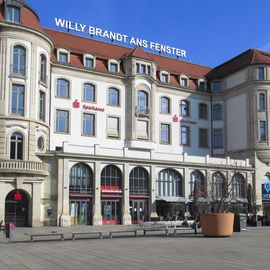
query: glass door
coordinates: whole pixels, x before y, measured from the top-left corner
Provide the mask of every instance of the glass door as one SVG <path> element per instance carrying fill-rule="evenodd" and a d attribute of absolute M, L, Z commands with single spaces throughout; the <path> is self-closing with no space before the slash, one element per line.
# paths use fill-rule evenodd
<path fill-rule="evenodd" d="M 147 200 L 133 200 L 131 201 L 130 202 L 130 209 L 132 221 L 133 224 L 136 224 L 142 222 L 147 221 L 148 215 L 148 213 Z"/>
<path fill-rule="evenodd" d="M 118 200 L 102 200 L 102 213 L 103 223 L 104 225 L 111 224 L 120 224 L 120 201 Z"/>
<path fill-rule="evenodd" d="M 90 223 L 90 216 L 91 210 L 90 206 L 90 201 L 71 200 L 70 203 L 70 209 L 71 225 L 89 225 Z"/>

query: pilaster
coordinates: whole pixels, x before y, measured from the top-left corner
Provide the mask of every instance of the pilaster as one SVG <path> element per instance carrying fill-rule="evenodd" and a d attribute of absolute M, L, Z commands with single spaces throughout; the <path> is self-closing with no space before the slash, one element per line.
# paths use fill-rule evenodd
<path fill-rule="evenodd" d="M 150 220 L 153 219 L 158 219 L 158 216 L 156 210 L 156 166 L 152 165 L 151 167 L 150 180 L 150 195 L 149 208 L 149 212 Z"/>
<path fill-rule="evenodd" d="M 123 182 L 123 195 L 122 212 L 122 220 L 123 225 L 130 225 L 131 223 L 131 218 L 129 206 L 129 164 L 124 164 Z"/>
<path fill-rule="evenodd" d="M 95 177 L 94 180 L 93 191 L 94 195 L 93 208 L 93 225 L 102 225 L 101 205 L 101 173 L 100 162 L 98 161 L 96 161 L 94 171 L 95 171 L 94 176 Z"/>
<path fill-rule="evenodd" d="M 37 182 L 36 182 L 32 184 L 32 227 L 38 227 L 42 226 L 41 221 L 41 183 Z"/>

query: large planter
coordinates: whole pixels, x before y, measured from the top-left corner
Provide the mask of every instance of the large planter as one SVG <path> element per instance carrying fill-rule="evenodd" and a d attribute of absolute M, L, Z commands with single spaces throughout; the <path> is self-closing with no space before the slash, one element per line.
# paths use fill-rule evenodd
<path fill-rule="evenodd" d="M 232 213 L 204 213 L 200 215 L 200 219 L 202 231 L 203 235 L 209 237 L 227 237 L 232 235 L 233 231 L 234 218 L 234 214 Z"/>

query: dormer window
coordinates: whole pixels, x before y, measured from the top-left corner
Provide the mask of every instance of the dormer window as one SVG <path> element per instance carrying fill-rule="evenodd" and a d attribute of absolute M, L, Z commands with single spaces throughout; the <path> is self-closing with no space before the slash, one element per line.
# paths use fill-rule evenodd
<path fill-rule="evenodd" d="M 144 74 L 151 75 L 151 69 L 150 65 L 143 64 L 137 63 L 136 64 L 136 73 L 139 74 Z"/>
<path fill-rule="evenodd" d="M 59 49 L 57 52 L 57 58 L 60 63 L 62 63 L 66 64 L 70 62 L 69 59 L 70 61 L 70 56 L 68 51 L 64 49 Z"/>
<path fill-rule="evenodd" d="M 180 78 L 180 86 L 183 87 L 187 88 L 188 86 L 188 77 L 183 75 L 181 75 Z"/>
<path fill-rule="evenodd" d="M 169 82 L 169 73 L 168 73 L 164 71 L 162 73 L 161 71 L 160 79 L 162 83 L 164 83 L 168 84 Z"/>
<path fill-rule="evenodd" d="M 206 89 L 207 83 L 206 85 L 206 80 L 204 79 L 199 79 L 198 82 L 198 89 L 201 91 L 205 91 Z"/>
<path fill-rule="evenodd" d="M 113 60 L 109 60 L 109 65 L 108 69 L 109 67 L 109 72 L 114 73 L 119 73 L 119 63 L 117 61 Z"/>
<path fill-rule="evenodd" d="M 212 86 L 212 90 L 213 92 L 217 92 L 221 91 L 221 81 L 213 81 Z"/>
<path fill-rule="evenodd" d="M 95 68 L 95 58 L 91 55 L 84 55 L 84 67 L 91 69 Z"/>
<path fill-rule="evenodd" d="M 6 8 L 6 20 L 12 22 L 16 23 L 20 23 L 20 16 L 21 10 L 19 6 L 9 5 L 7 5 Z"/>

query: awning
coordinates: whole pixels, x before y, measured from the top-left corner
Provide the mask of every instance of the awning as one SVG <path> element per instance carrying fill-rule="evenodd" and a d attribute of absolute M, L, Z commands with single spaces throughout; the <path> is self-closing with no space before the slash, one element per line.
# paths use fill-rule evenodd
<path fill-rule="evenodd" d="M 175 197 L 167 196 L 165 197 L 157 197 L 157 200 L 169 202 L 177 202 L 181 203 L 180 202 L 184 203 L 187 202 L 187 201 L 188 200 L 183 197 Z"/>

